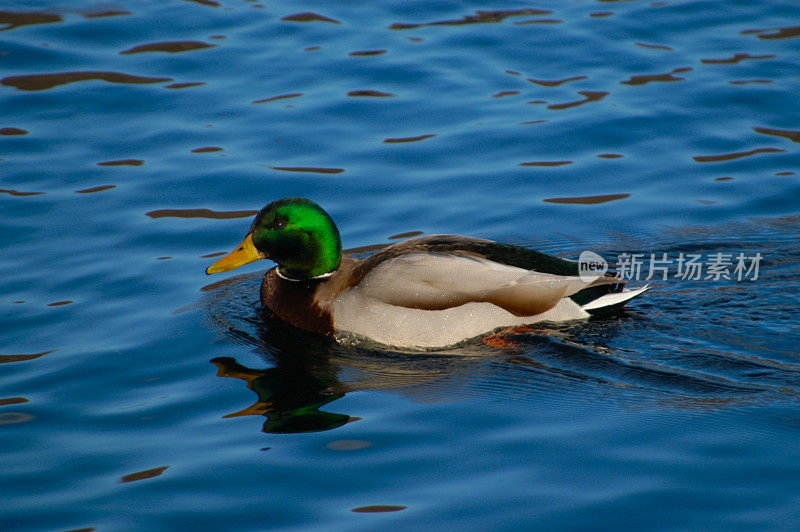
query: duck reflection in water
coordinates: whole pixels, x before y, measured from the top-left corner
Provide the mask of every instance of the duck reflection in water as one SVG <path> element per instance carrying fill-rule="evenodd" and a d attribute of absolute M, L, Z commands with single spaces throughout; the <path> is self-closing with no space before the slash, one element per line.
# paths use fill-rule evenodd
<path fill-rule="evenodd" d="M 474 374 L 476 360 L 464 353 L 396 353 L 360 347 L 347 348 L 334 341 L 300 331 L 276 318 L 267 310 L 261 309 L 259 318 L 247 320 L 246 329 L 231 326 L 225 333 L 254 346 L 257 352 L 272 366 L 262 369 L 246 367 L 231 357 L 220 357 L 210 360 L 217 368 L 217 376 L 241 379 L 257 396 L 256 402 L 243 410 L 228 414 L 226 418 L 253 415 L 266 416 L 263 431 L 269 433 L 294 433 L 332 430 L 359 419 L 346 414 L 321 410 L 325 405 L 343 397 L 350 391 L 381 390 L 392 391 L 421 398 L 443 393 L 442 382 L 458 375 Z M 487 348 L 479 344 L 472 351 L 473 355 Z"/>
<path fill-rule="evenodd" d="M 258 398 L 256 402 L 243 410 L 226 415 L 225 418 L 253 415 L 266 416 L 263 431 L 269 433 L 290 433 L 313 432 L 335 429 L 354 419 L 345 414 L 322 411 L 321 407 L 344 396 L 344 391 L 334 391 L 337 384 L 335 372 L 320 354 L 324 352 L 326 342 L 306 335 L 292 339 L 290 328 L 276 319 L 266 310 L 256 311 L 261 315 L 248 319 L 242 316 L 227 315 L 216 315 L 212 317 L 217 324 L 226 326 L 226 334 L 255 347 L 257 351 L 272 367 L 257 369 L 246 367 L 230 357 L 219 357 L 210 361 L 218 368 L 217 376 L 242 379 Z M 231 281 L 244 280 L 251 276 L 239 276 Z M 229 294 L 229 284 L 219 292 Z M 220 309 L 227 314 L 228 309 Z"/>
<path fill-rule="evenodd" d="M 354 418 L 344 414 L 321 411 L 321 407 L 337 399 L 344 397 L 345 393 L 326 393 L 327 386 L 324 379 L 318 379 L 301 368 L 302 364 L 277 364 L 274 368 L 254 369 L 243 366 L 231 357 L 219 357 L 210 361 L 218 367 L 217 376 L 238 378 L 246 382 L 248 388 L 257 394 L 258 400 L 252 405 L 240 411 L 226 415 L 225 418 L 253 415 L 262 415 L 267 417 L 262 430 L 268 433 L 294 433 L 323 431 L 338 428 Z M 281 357 L 285 362 L 288 357 Z"/>

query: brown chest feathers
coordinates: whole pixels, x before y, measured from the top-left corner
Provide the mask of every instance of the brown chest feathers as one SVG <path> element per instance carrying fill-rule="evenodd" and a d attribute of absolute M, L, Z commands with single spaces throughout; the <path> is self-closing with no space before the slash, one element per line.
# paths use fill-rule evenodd
<path fill-rule="evenodd" d="M 334 332 L 333 320 L 329 310 L 330 303 L 347 284 L 352 274 L 354 260 L 344 255 L 340 268 L 330 276 L 325 278 L 294 281 L 285 279 L 279 276 L 274 268 L 267 272 L 261 284 L 261 300 L 263 305 L 269 309 L 279 318 L 305 331 L 332 336 Z"/>

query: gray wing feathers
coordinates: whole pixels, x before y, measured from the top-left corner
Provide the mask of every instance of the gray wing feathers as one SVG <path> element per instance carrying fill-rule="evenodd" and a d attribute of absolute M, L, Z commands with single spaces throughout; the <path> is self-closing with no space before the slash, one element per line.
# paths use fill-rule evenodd
<path fill-rule="evenodd" d="M 601 284 L 618 284 L 621 280 L 614 278 L 601 278 L 586 280 L 576 276 L 562 276 L 537 272 L 498 263 L 477 257 L 432 253 L 410 253 L 382 262 L 365 277 L 360 285 L 365 295 L 391 305 L 428 310 L 440 310 L 458 306 L 471 302 L 488 302 L 498 306 L 517 316 L 529 316 L 539 314 L 556 306 L 561 299 L 590 286 Z"/>

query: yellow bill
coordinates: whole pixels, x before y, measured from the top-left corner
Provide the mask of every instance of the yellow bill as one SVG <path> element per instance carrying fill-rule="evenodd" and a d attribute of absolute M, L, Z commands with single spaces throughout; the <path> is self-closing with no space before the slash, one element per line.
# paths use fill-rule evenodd
<path fill-rule="evenodd" d="M 229 271 L 244 265 L 258 260 L 268 258 L 265 254 L 257 249 L 254 244 L 252 238 L 252 233 L 248 233 L 239 247 L 227 255 L 218 260 L 206 269 L 206 274 L 210 274 Z"/>

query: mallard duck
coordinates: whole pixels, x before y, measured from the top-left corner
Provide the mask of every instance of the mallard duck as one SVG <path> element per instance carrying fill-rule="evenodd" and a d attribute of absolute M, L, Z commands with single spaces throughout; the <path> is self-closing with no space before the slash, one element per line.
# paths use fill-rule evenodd
<path fill-rule="evenodd" d="M 330 216 L 316 203 L 304 198 L 286 198 L 271 203 L 259 211 L 241 245 L 206 269 L 207 274 L 226 272 L 259 259 L 269 259 L 278 264 L 264 275 L 260 292 L 261 302 L 277 317 L 300 329 L 333 337 L 361 337 L 390 346 L 425 349 L 446 347 L 503 327 L 526 325 L 545 320 L 560 321 L 588 318 L 592 312 L 622 305 L 648 288 L 622 291 L 622 280 L 608 275 L 585 279 L 578 275 L 578 263 L 525 248 L 477 238 L 449 235 L 430 235 L 396 242 L 360 260 L 343 253 L 339 230 Z"/>

